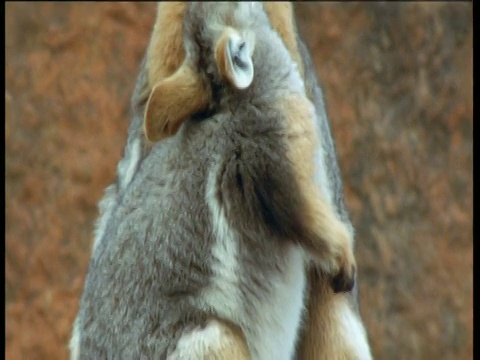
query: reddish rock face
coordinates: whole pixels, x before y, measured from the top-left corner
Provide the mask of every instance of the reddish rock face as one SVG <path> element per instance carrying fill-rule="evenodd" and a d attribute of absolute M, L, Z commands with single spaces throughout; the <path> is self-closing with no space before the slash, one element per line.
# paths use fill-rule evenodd
<path fill-rule="evenodd" d="M 375 359 L 425 358 L 473 358 L 472 130 L 473 126 L 472 3 L 326 4 L 304 3 L 297 6 L 299 27 L 311 49 L 324 90 L 345 185 L 346 199 L 356 231 L 362 316 L 369 333 Z M 6 3 L 6 178 L 6 358 L 11 359 L 67 358 L 67 346 L 89 260 L 97 204 L 106 186 L 114 180 L 114 171 L 125 142 L 129 117 L 129 102 L 140 61 L 146 49 L 155 16 L 154 3 L 70 3 Z"/>

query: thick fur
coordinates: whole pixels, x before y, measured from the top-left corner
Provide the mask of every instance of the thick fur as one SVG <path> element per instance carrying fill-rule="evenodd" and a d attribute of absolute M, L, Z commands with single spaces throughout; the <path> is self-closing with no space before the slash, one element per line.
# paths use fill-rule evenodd
<path fill-rule="evenodd" d="M 291 132 L 289 115 L 278 104 L 293 105 L 284 99 L 304 98 L 303 83 L 281 40 L 271 29 L 264 13 L 247 4 L 213 5 L 194 3 L 187 10 L 185 22 L 188 35 L 196 41 L 186 45 L 187 52 L 193 49 L 198 72 L 203 71 L 201 64 L 214 62 L 213 48 L 216 32 L 206 30 L 215 21 L 208 16 L 218 16 L 220 20 L 233 11 L 237 26 L 253 27 L 257 39 L 253 61 L 258 71 L 250 88 L 240 94 L 227 86 L 220 86 L 221 95 L 213 115 L 202 121 L 190 119 L 185 122 L 178 135 L 157 143 L 141 164 L 107 222 L 103 237 L 93 254 L 82 297 L 78 324 L 80 357 L 95 358 L 118 356 L 126 358 L 139 357 L 155 358 L 174 357 L 178 351 L 187 351 L 186 356 L 197 356 L 199 349 L 212 349 L 201 344 L 207 336 L 195 335 L 196 329 L 208 329 L 213 318 L 223 319 L 241 328 L 252 359 L 290 359 L 293 355 L 303 307 L 306 256 L 302 247 L 296 245 L 311 235 L 303 216 L 305 206 L 291 157 L 288 137 L 298 135 Z M 213 70 L 211 84 L 221 84 L 221 76 Z"/>
<path fill-rule="evenodd" d="M 94 243 L 94 250 L 104 237 L 106 226 L 115 208 L 120 202 L 126 189 L 140 172 L 141 165 L 150 152 L 152 145 L 143 137 L 143 115 L 146 103 L 151 90 L 158 81 L 172 75 L 182 64 L 185 55 L 182 44 L 181 21 L 173 20 L 183 18 L 186 4 L 160 3 L 158 17 L 147 56 L 143 62 L 132 101 L 134 113 L 123 158 L 118 167 L 116 183 L 108 187 L 105 195 L 100 204 L 101 215 L 98 220 Z M 309 279 L 310 289 L 307 320 L 303 329 L 297 357 L 308 359 L 328 359 L 342 358 L 339 354 L 348 353 L 343 350 L 345 339 L 362 344 L 359 348 L 363 353 L 358 352 L 350 357 L 344 358 L 370 358 L 368 344 L 358 314 L 356 295 L 333 294 L 326 279 L 314 267 L 310 267 Z M 323 102 L 322 96 L 308 52 L 296 33 L 293 20 L 288 21 L 277 21 L 276 29 L 281 35 L 293 58 L 296 59 L 294 43 L 286 39 L 295 36 L 302 61 L 299 65 L 299 70 L 308 74 L 305 78 L 308 97 L 314 102 L 318 122 L 317 131 L 321 137 L 320 145 L 317 151 L 316 174 L 320 190 L 339 214 L 344 223 L 352 229 L 343 202 L 343 192 L 333 144 Z M 72 358 L 79 353 L 80 338 L 79 315 L 75 323 L 71 342 Z M 358 326 L 345 329 L 341 320 L 347 316 L 357 320 Z M 266 5 L 271 21 L 275 25 L 275 5 Z M 291 13 L 291 5 L 285 6 L 283 2 L 278 13 Z M 164 51 L 165 46 L 161 45 L 161 41 L 172 41 L 170 51 Z M 335 306 L 335 303 L 348 303 L 348 306 Z M 279 30 L 281 25 L 285 25 L 286 31 Z M 236 348 L 242 349 L 241 341 Z M 171 16 L 168 7 L 176 16 Z"/>
<path fill-rule="evenodd" d="M 327 272 L 337 276 L 333 283 L 335 290 L 340 291 L 351 290 L 356 266 L 352 250 L 352 238 L 346 227 L 336 216 L 329 204 L 324 201 L 314 181 L 315 161 L 314 157 L 315 149 L 319 146 L 317 134 L 315 130 L 315 110 L 305 95 L 297 95 L 278 97 L 277 109 L 281 109 L 286 119 L 285 139 L 287 148 L 286 161 L 293 165 L 293 175 L 299 188 L 299 199 L 293 199 L 285 194 L 278 194 L 276 201 L 288 201 L 280 207 L 272 208 L 282 210 L 290 204 L 300 203 L 298 214 L 302 214 L 301 219 L 284 217 L 284 213 L 270 213 L 268 221 L 280 232 L 284 232 L 291 238 L 294 231 L 303 246 L 313 254 Z M 225 64 L 230 62 L 229 38 L 244 38 L 244 44 L 253 50 L 255 41 L 254 36 L 250 33 L 248 21 L 242 19 L 244 23 L 235 24 L 235 15 L 227 14 L 223 20 L 220 15 L 223 5 L 217 5 L 219 9 L 206 7 L 215 14 L 203 13 L 204 18 L 211 18 L 212 24 L 199 17 L 191 19 L 192 23 L 185 21 L 187 58 L 181 68 L 172 76 L 159 83 L 153 91 L 164 95 L 158 103 L 165 107 L 154 109 L 161 117 L 152 118 L 147 115 L 152 111 L 150 104 L 157 99 L 153 93 L 147 106 L 146 129 L 162 128 L 171 124 L 178 112 L 171 113 L 177 103 L 184 104 L 184 108 L 198 96 L 192 95 L 197 91 L 208 93 L 215 84 L 207 87 L 208 82 L 207 78 L 217 74 L 220 79 L 235 85 L 235 76 Z M 272 72 L 275 66 L 287 66 L 290 71 L 298 71 L 294 62 L 276 65 L 272 63 L 272 69 L 266 68 L 259 70 Z M 176 88 L 175 97 L 168 96 Z M 204 108 L 215 106 L 205 102 Z M 262 6 L 257 4 L 258 11 L 263 12 Z M 156 138 L 163 138 L 165 134 L 157 134 Z M 269 93 L 266 89 L 264 96 L 268 99 Z M 290 227 L 298 224 L 302 224 L 299 228 Z M 190 28 L 196 28 L 197 33 L 192 32 Z M 210 43 L 210 49 L 202 45 Z M 204 7 L 198 7 L 198 11 L 202 11 Z M 238 30 L 231 26 L 237 24 Z M 272 194 L 262 196 L 271 198 Z M 213 56 L 215 61 L 208 61 Z M 205 96 L 206 100 L 214 98 Z M 174 104 L 167 103 L 170 99 Z M 189 114 L 184 111 L 180 114 Z M 191 114 L 195 113 L 192 108 Z"/>

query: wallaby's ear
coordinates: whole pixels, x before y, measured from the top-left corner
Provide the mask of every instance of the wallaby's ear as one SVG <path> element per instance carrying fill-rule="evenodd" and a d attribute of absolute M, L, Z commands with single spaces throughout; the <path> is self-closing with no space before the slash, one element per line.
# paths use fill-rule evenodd
<path fill-rule="evenodd" d="M 252 57 L 254 46 L 254 37 L 248 38 L 242 37 L 237 31 L 230 27 L 225 30 L 216 44 L 215 53 L 215 58 L 220 75 L 225 78 L 237 89 L 246 89 L 253 82 L 254 72 Z"/>
<path fill-rule="evenodd" d="M 149 97 L 146 107 L 144 121 L 144 131 L 148 140 L 153 141 L 159 141 L 165 138 L 175 135 L 183 122 L 195 113 L 204 110 L 209 105 L 210 95 L 208 89 L 202 81 L 197 73 L 185 62 L 173 75 L 159 82 L 153 89 Z"/>

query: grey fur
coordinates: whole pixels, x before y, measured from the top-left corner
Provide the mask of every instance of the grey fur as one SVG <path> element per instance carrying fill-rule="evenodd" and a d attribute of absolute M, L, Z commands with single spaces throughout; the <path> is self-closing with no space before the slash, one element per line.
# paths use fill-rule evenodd
<path fill-rule="evenodd" d="M 254 325 L 259 309 L 258 303 L 268 302 L 268 295 L 274 285 L 273 279 L 281 278 L 293 245 L 289 240 L 302 236 L 300 206 L 295 195 L 298 191 L 290 166 L 286 161 L 286 152 L 284 139 L 286 120 L 272 104 L 286 94 L 304 92 L 303 83 L 279 37 L 270 28 L 265 13 L 256 11 L 257 19 L 251 18 L 257 37 L 254 61 L 257 76 L 247 91 L 238 92 L 228 87 L 220 87 L 221 96 L 214 116 L 203 121 L 188 119 L 178 135 L 157 144 L 138 166 L 135 176 L 128 185 L 117 185 L 124 192 L 110 209 L 110 215 L 103 236 L 92 257 L 80 306 L 80 346 L 82 358 L 109 358 L 116 355 L 125 358 L 162 358 L 172 351 L 181 333 L 190 327 L 203 326 L 207 315 L 218 315 L 218 310 L 205 300 L 204 293 L 209 291 L 212 263 L 220 260 L 211 255 L 216 236 L 212 217 L 206 202 L 207 186 L 214 186 L 216 200 L 223 210 L 229 226 L 234 230 L 240 243 L 238 255 L 238 283 L 244 315 L 242 319 L 230 319 L 240 323 L 255 354 L 254 339 L 260 335 Z M 185 16 L 186 51 L 199 55 L 198 64 L 213 63 L 212 40 L 215 36 L 197 27 L 198 13 L 192 4 Z M 196 43 L 186 42 L 194 34 L 204 34 L 206 38 L 196 39 L 204 51 L 191 50 Z M 221 81 L 213 68 L 207 67 L 213 86 L 220 86 Z M 207 11 L 201 25 L 214 21 L 206 17 L 212 11 Z M 210 176 L 215 184 L 208 184 Z"/>
<path fill-rule="evenodd" d="M 255 187 L 268 200 L 277 198 L 273 192 L 280 194 L 295 194 L 293 176 L 284 162 L 285 147 L 279 139 L 282 133 L 282 115 L 270 106 L 277 95 L 294 91 L 303 92 L 298 73 L 289 69 L 291 60 L 278 37 L 265 25 L 269 22 L 263 12 L 257 12 L 259 18 L 250 18 L 251 22 L 260 24 L 254 58 L 256 75 L 251 88 L 242 93 L 220 88 L 214 116 L 202 121 L 191 119 L 185 122 L 178 135 L 155 145 L 151 151 L 146 150 L 142 128 L 147 83 L 144 60 L 132 101 L 134 113 L 123 158 L 117 167 L 117 182 L 109 186 L 100 204 L 100 217 L 97 224 L 96 245 L 89 268 L 76 325 L 80 339 L 81 358 L 164 358 L 184 331 L 197 325 L 204 325 L 207 317 L 216 312 L 201 301 L 202 291 L 211 285 L 211 264 L 216 261 L 211 252 L 215 237 L 212 221 L 205 199 L 207 180 L 212 171 L 216 174 L 217 198 L 224 206 L 231 226 L 241 235 L 244 246 L 239 259 L 240 286 L 246 319 L 255 317 L 255 302 L 257 298 L 267 298 L 270 277 L 282 275 L 282 260 L 291 247 L 288 241 L 301 231 L 301 225 L 294 207 L 273 214 L 273 219 L 267 219 L 268 210 L 284 210 L 286 206 L 266 204 L 254 192 Z M 306 87 L 317 110 L 319 131 L 324 150 L 334 203 L 343 221 L 350 224 L 343 200 L 342 185 L 322 96 L 308 52 L 299 38 L 301 52 L 306 71 Z M 205 61 L 211 65 L 211 53 L 202 45 L 204 51 L 198 60 L 200 72 Z M 214 68 L 210 67 L 207 71 L 213 86 L 220 83 Z M 185 23 L 191 26 L 196 22 L 186 16 Z M 267 164 L 280 171 L 264 171 Z M 228 217 L 229 212 L 244 216 Z M 242 174 L 241 187 L 236 176 Z M 295 198 L 283 199 L 295 204 Z M 279 232 L 277 224 L 286 224 Z M 244 320 L 243 326 L 248 328 L 248 320 Z M 126 169 L 136 169 L 130 175 Z"/>

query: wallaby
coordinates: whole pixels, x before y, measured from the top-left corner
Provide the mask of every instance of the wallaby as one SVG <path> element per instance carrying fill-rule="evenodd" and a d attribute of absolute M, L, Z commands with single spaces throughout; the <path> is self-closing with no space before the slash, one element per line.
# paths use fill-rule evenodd
<path fill-rule="evenodd" d="M 150 150 L 149 143 L 145 142 L 142 126 L 146 103 L 152 88 L 161 80 L 173 74 L 184 60 L 185 55 L 182 44 L 182 24 L 186 3 L 161 2 L 158 6 L 158 14 L 149 49 L 141 67 L 132 102 L 134 112 L 124 156 L 118 167 L 116 182 L 107 188 L 105 195 L 100 204 L 100 214 L 95 233 L 94 249 L 103 237 L 108 218 L 115 208 L 123 191 L 132 179 L 140 164 Z M 311 266 L 309 272 L 309 299 L 306 320 L 301 333 L 296 358 L 303 359 L 365 359 L 370 358 L 367 339 L 358 314 L 356 292 L 352 294 L 333 294 L 329 283 L 315 267 Z M 295 27 L 291 3 L 266 2 L 264 5 L 274 29 L 279 33 L 301 73 L 306 72 L 305 81 L 308 96 L 315 104 L 319 133 L 321 141 L 317 156 L 317 178 L 323 178 L 319 187 L 346 224 L 351 227 L 343 201 L 343 191 L 333 143 L 325 111 L 321 89 L 318 85 L 314 68 L 307 49 L 299 37 Z M 76 319 L 70 345 L 72 358 L 77 358 L 79 345 L 78 318 Z"/>
<path fill-rule="evenodd" d="M 169 77 L 179 69 L 185 58 L 185 52 L 183 46 L 183 37 L 182 24 L 187 2 L 159 2 L 157 15 L 149 47 L 140 67 L 140 72 L 132 98 L 133 117 L 129 128 L 127 141 L 122 159 L 118 165 L 116 182 L 107 187 L 105 194 L 99 205 L 100 215 L 96 224 L 95 235 L 93 243 L 93 252 L 102 238 L 107 220 L 120 194 L 130 182 L 138 166 L 151 149 L 152 143 L 146 139 L 144 132 L 144 120 L 149 116 L 160 118 L 164 115 L 155 109 L 166 109 L 157 105 L 153 101 L 147 104 L 149 97 L 154 97 L 156 85 Z M 264 5 L 272 25 L 282 38 L 287 48 L 296 62 L 300 73 L 304 73 L 296 43 L 291 4 L 284 2 L 266 2 Z M 173 128 L 172 134 L 185 119 L 195 112 L 196 108 L 192 104 L 204 103 L 205 96 L 202 88 L 197 95 L 201 100 L 186 104 L 184 108 L 177 105 L 177 113 L 171 107 L 166 114 L 177 114 L 172 122 L 177 123 Z M 178 103 L 174 97 L 165 102 L 174 106 Z M 177 94 L 180 89 L 174 89 L 173 94 Z"/>
<path fill-rule="evenodd" d="M 133 178 L 139 166 L 151 149 L 151 143 L 145 137 L 143 127 L 146 104 L 154 86 L 160 81 L 170 76 L 179 68 L 185 57 L 183 45 L 183 33 L 182 29 L 183 19 L 187 2 L 159 2 L 157 6 L 157 15 L 148 50 L 140 66 L 140 71 L 133 94 L 131 104 L 133 112 L 127 140 L 122 159 L 118 163 L 116 181 L 107 187 L 104 195 L 99 204 L 100 215 L 96 223 L 92 253 L 103 238 L 108 220 L 119 202 L 124 191 Z M 288 49 L 292 52 L 297 52 L 293 34 L 290 30 L 292 23 L 288 3 L 277 3 L 272 7 L 268 2 L 267 9 L 271 22 L 282 37 Z M 77 359 L 79 344 L 78 316 L 74 323 L 72 337 L 69 345 L 72 359 Z M 298 64 L 300 71 L 302 64 Z"/>
<path fill-rule="evenodd" d="M 196 54 L 192 49 L 181 67 L 171 76 L 160 82 L 155 88 L 150 97 L 145 116 L 145 131 L 147 138 L 155 140 L 163 139 L 167 135 L 177 131 L 181 122 L 177 121 L 178 117 L 178 104 L 183 104 L 182 108 L 187 110 L 192 103 L 195 109 L 184 114 L 187 116 L 211 107 L 222 101 L 221 96 L 225 94 L 219 81 L 212 83 L 211 77 L 215 66 L 220 78 L 226 81 L 237 90 L 243 90 L 249 87 L 253 80 L 254 72 L 252 57 L 255 40 L 241 38 L 248 35 L 253 37 L 254 32 L 249 30 L 248 25 L 243 25 L 245 34 L 241 34 L 231 27 L 234 15 L 225 15 L 224 24 L 202 24 L 196 27 L 201 31 L 213 27 L 221 27 L 223 33 L 215 38 L 214 59 L 213 64 L 209 63 L 207 58 L 199 56 L 197 53 L 206 50 L 197 44 Z M 314 181 L 314 153 L 319 144 L 316 137 L 314 108 L 305 95 L 292 91 L 286 95 L 280 95 L 273 90 L 269 93 L 265 85 L 263 98 L 270 99 L 275 95 L 274 101 L 281 99 L 282 104 L 277 106 L 287 119 L 286 135 L 289 161 L 293 167 L 294 174 L 302 196 L 304 224 L 308 229 L 308 236 L 298 233 L 304 246 L 317 255 L 321 261 L 332 262 L 329 258 L 325 259 L 325 249 L 333 246 L 341 248 L 346 254 L 338 254 L 334 256 L 350 257 L 347 261 L 352 265 L 353 269 L 343 269 L 348 272 L 342 279 L 348 279 L 354 271 L 354 260 L 350 250 L 351 242 L 350 235 L 344 225 L 336 219 L 336 214 L 323 200 Z M 231 54 L 237 41 L 243 46 L 251 45 L 250 54 L 245 47 L 237 54 Z M 190 34 L 200 42 L 213 41 L 209 37 L 205 41 L 200 34 Z M 149 111 L 153 107 L 159 116 L 149 116 Z M 311 243 L 312 239 L 321 239 L 320 243 Z M 274 69 L 264 68 L 264 72 L 269 71 L 275 73 Z M 295 63 L 291 62 L 290 67 L 296 68 Z M 339 288 L 344 288 L 344 284 L 339 284 Z M 213 7 L 207 8 L 214 13 Z M 217 21 L 212 15 L 212 21 Z M 233 102 L 227 97 L 227 101 Z M 276 224 L 281 227 L 282 223 Z"/>
<path fill-rule="evenodd" d="M 156 144 L 138 166 L 136 173 L 107 221 L 102 238 L 93 254 L 77 320 L 79 356 L 89 358 L 119 356 L 123 357 L 222 358 L 227 353 L 254 359 L 288 359 L 293 355 L 303 304 L 306 248 L 326 271 L 340 280 L 333 285 L 347 291 L 352 285 L 354 263 L 349 234 L 325 204 L 312 202 L 319 197 L 311 183 L 314 158 L 309 156 L 315 147 L 314 108 L 306 97 L 302 80 L 282 41 L 272 29 L 260 4 L 220 4 L 192 3 L 187 8 L 184 21 L 186 65 L 193 67 L 199 83 L 210 88 L 212 110 L 207 117 L 189 118 L 177 135 Z"/>

